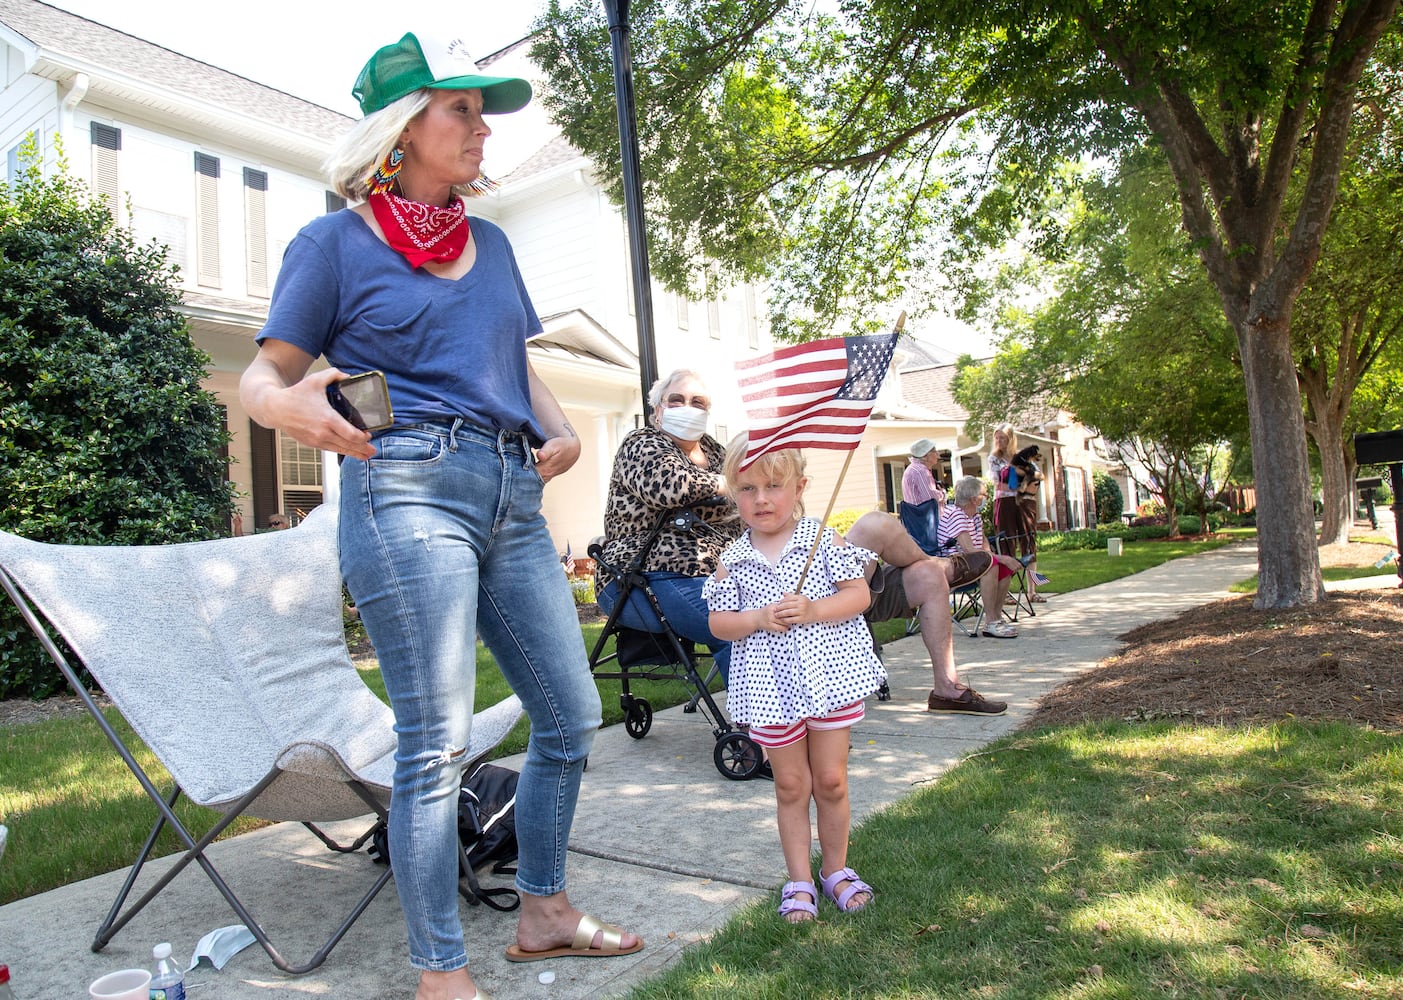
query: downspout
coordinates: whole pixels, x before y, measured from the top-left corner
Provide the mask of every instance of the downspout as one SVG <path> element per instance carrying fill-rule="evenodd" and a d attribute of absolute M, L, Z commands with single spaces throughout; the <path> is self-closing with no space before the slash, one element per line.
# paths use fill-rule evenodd
<path fill-rule="evenodd" d="M 58 132 L 65 150 L 76 149 L 76 143 L 69 142 L 74 110 L 84 99 L 89 89 L 90 79 L 88 75 L 80 72 L 75 74 L 70 81 L 68 90 L 61 103 Z"/>

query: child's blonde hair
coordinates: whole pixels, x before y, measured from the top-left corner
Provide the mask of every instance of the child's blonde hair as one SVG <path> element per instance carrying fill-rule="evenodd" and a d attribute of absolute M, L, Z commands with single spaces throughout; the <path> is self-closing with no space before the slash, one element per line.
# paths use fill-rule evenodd
<path fill-rule="evenodd" d="M 772 482 L 798 483 L 805 479 L 806 461 L 802 450 L 796 447 L 765 453 L 754 462 L 752 468 L 758 471 L 759 475 Z M 743 432 L 733 438 L 727 448 L 723 466 L 727 494 L 734 500 L 736 484 L 748 449 L 748 434 Z M 803 501 L 800 497 L 796 504 L 797 515 L 803 518 L 805 511 Z"/>

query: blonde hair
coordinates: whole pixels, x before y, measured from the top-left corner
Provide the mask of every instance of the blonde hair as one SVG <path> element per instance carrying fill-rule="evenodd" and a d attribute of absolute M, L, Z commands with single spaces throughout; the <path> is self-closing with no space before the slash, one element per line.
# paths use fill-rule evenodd
<path fill-rule="evenodd" d="M 420 88 L 361 119 L 335 144 L 323 163 L 323 169 L 334 192 L 351 202 L 361 202 L 366 200 L 375 171 L 397 145 L 405 129 L 430 103 L 433 93 L 427 88 Z M 471 184 L 460 184 L 452 188 L 454 194 L 465 199 L 482 195 L 482 187 Z"/>
<path fill-rule="evenodd" d="M 805 479 L 806 461 L 801 449 L 787 448 L 766 453 L 755 460 L 751 467 L 763 478 L 771 482 L 798 483 Z M 734 501 L 736 488 L 748 447 L 748 434 L 743 432 L 734 437 L 728 445 L 723 466 L 727 494 Z M 803 518 L 805 511 L 803 501 L 799 499 L 796 504 L 797 515 Z"/>
<path fill-rule="evenodd" d="M 994 454 L 1007 458 L 1012 456 L 1017 451 L 1017 436 L 1012 424 L 1005 422 L 995 426 L 992 433 L 996 434 L 1001 432 L 1005 434 L 1007 438 L 1006 452 L 993 451 Z"/>

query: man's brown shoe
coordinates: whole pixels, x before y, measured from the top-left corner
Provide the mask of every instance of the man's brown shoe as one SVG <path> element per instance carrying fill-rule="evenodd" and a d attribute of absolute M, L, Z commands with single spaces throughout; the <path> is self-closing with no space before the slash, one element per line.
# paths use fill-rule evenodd
<path fill-rule="evenodd" d="M 1004 713 L 1008 707 L 1006 702 L 988 700 L 971 688 L 967 688 L 955 699 L 938 696 L 933 690 L 928 697 L 928 711 L 955 714 L 986 715 L 999 715 Z"/>

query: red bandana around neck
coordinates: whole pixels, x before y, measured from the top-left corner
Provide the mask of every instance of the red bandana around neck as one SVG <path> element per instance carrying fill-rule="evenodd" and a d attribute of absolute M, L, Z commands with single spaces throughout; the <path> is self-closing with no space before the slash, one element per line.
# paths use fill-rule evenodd
<path fill-rule="evenodd" d="M 443 208 L 409 200 L 390 191 L 369 194 L 368 200 L 376 219 L 390 246 L 405 257 L 412 267 L 417 268 L 430 261 L 445 262 L 457 259 L 466 247 L 470 232 L 464 202 L 455 195 L 449 207 Z"/>

